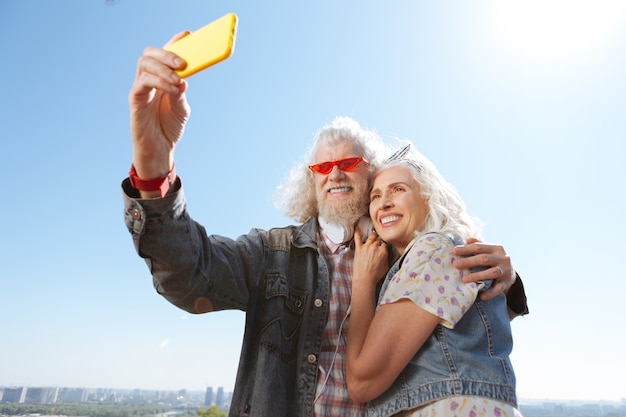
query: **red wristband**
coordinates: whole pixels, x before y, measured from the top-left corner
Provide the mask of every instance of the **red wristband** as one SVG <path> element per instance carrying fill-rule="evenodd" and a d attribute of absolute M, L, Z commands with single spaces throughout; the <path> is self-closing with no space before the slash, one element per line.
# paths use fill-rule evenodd
<path fill-rule="evenodd" d="M 137 176 L 137 174 L 134 165 L 131 165 L 129 176 L 130 182 L 132 187 L 138 190 L 145 191 L 160 191 L 160 197 L 163 198 L 176 178 L 175 168 L 173 164 L 172 168 L 165 177 L 149 179 L 143 179 Z"/>

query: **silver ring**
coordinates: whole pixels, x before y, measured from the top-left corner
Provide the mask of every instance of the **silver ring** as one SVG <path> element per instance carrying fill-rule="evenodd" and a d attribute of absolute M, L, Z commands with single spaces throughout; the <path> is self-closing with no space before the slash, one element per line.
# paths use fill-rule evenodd
<path fill-rule="evenodd" d="M 498 274 L 496 277 L 497 278 L 502 277 L 504 274 L 504 272 L 501 267 L 497 266 L 495 268 L 497 269 L 499 273 Z"/>

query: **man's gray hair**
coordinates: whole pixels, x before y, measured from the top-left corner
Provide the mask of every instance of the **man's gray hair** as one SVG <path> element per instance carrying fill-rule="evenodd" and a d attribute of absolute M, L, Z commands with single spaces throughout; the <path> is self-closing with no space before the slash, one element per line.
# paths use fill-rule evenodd
<path fill-rule="evenodd" d="M 355 148 L 361 150 L 361 156 L 369 162 L 370 175 L 376 168 L 382 155 L 388 154 L 384 143 L 379 135 L 373 130 L 363 128 L 354 120 L 348 117 L 337 117 L 331 124 L 325 126 L 317 132 L 313 144 L 302 160 L 292 168 L 285 182 L 277 188 L 275 200 L 276 206 L 280 209 L 289 217 L 298 222 L 305 222 L 311 218 L 319 215 L 314 178 L 314 174 L 307 166 L 319 161 L 313 161 L 315 153 L 320 145 L 332 145 L 346 141 L 355 142 Z"/>

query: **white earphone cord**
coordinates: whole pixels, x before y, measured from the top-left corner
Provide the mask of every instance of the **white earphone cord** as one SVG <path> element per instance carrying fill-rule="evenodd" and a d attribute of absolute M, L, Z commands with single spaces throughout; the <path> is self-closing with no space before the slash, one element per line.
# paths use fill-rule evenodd
<path fill-rule="evenodd" d="M 335 351 L 325 378 L 321 388 L 318 393 L 314 400 L 314 404 L 319 399 L 324 391 L 327 382 L 328 382 L 338 351 L 343 327 L 345 322 L 350 314 L 351 306 L 349 306 L 344 317 L 341 322 L 337 339 Z"/>

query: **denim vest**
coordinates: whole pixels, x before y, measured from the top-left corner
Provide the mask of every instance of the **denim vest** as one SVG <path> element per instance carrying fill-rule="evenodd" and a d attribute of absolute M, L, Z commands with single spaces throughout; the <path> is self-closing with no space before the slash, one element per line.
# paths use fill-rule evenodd
<path fill-rule="evenodd" d="M 509 357 L 512 349 L 512 336 L 505 294 L 502 294 L 490 300 L 482 301 L 478 298 L 453 329 L 438 325 L 432 334 L 389 389 L 379 397 L 369 402 L 368 415 L 378 417 L 391 416 L 403 410 L 409 410 L 446 397 L 458 395 L 469 396 L 480 396 L 502 401 L 516 406 L 515 377 Z M 390 269 L 383 284 L 380 295 L 382 297 L 389 283 L 400 267 L 402 257 Z M 451 245 L 461 243 L 451 239 Z"/>
<path fill-rule="evenodd" d="M 123 184 L 125 208 L 125 223 L 132 236 L 137 252 L 146 262 L 152 274 L 155 289 L 171 303 L 191 313 L 238 309 L 246 312 L 245 331 L 237 376 L 229 416 L 268 416 L 277 417 L 312 416 L 322 338 L 329 310 L 329 275 L 327 265 L 317 249 L 318 224 L 315 218 L 302 225 L 271 229 L 267 231 L 255 229 L 235 239 L 214 235 L 208 236 L 205 230 L 189 216 L 182 188 L 168 195 L 164 199 L 142 200 L 136 198 L 136 193 L 126 179 Z"/>

